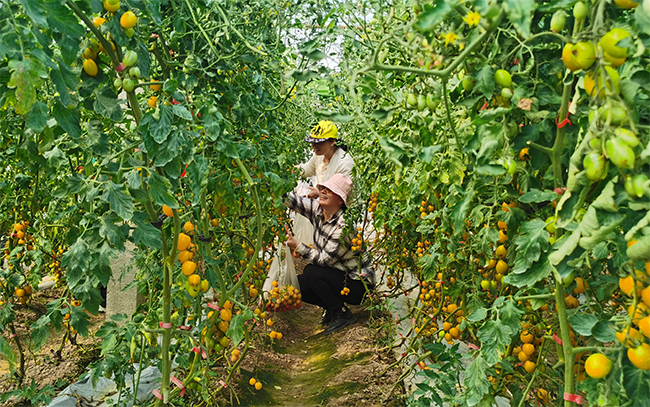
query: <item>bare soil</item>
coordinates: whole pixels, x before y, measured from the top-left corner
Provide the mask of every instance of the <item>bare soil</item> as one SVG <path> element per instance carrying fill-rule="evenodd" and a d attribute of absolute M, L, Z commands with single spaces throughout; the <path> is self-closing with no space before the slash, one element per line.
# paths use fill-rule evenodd
<path fill-rule="evenodd" d="M 220 391 L 219 405 L 266 406 L 294 406 L 298 407 L 321 406 L 351 407 L 362 406 L 405 406 L 403 385 L 395 384 L 402 372 L 401 368 L 392 366 L 395 361 L 394 353 L 384 345 L 388 340 L 382 327 L 385 322 L 382 316 L 359 307 L 351 307 L 357 322 L 332 335 L 325 335 L 319 325 L 320 308 L 307 304 L 298 310 L 275 314 L 273 329 L 283 334 L 283 339 L 272 341 L 267 336 L 265 341 L 255 344 L 248 352 L 227 391 Z M 58 392 L 77 379 L 99 355 L 100 340 L 91 335 L 105 322 L 102 313 L 98 317 L 91 316 L 90 336 L 85 338 L 77 335 L 74 342 L 66 341 L 62 347 L 64 333 L 52 330 L 48 342 L 36 355 L 27 354 L 25 385 L 33 380 L 41 387 L 51 384 Z M 26 306 L 16 306 L 17 316 L 15 323 L 19 337 L 22 341 L 29 341 L 28 326 L 46 312 L 46 304 L 61 295 L 60 290 L 50 290 L 44 293 L 37 292 Z M 0 359 L 0 394 L 12 389 L 15 384 L 10 378 L 6 361 Z M 263 383 L 263 390 L 257 391 L 248 383 L 252 376 Z M 17 405 L 14 400 L 0 405 L 4 407 Z M 8 332 L 2 332 L 9 342 Z"/>
<path fill-rule="evenodd" d="M 35 354 L 29 353 L 27 345 L 30 341 L 30 331 L 28 327 L 47 312 L 46 304 L 51 301 L 61 297 L 62 289 L 52 289 L 42 292 L 34 292 L 29 302 L 25 305 L 15 304 L 16 318 L 14 322 L 18 339 L 22 342 L 25 352 L 25 378 L 23 382 L 23 386 L 30 384 L 33 380 L 42 388 L 51 384 L 57 392 L 76 380 L 86 369 L 89 363 L 97 359 L 100 353 L 99 348 L 100 342 L 91 335 L 85 338 L 78 335 L 74 335 L 63 343 L 65 332 L 52 329 L 47 343 Z M 10 375 L 8 362 L 0 356 L 0 394 L 13 389 L 16 384 L 16 378 Z M 90 315 L 89 332 L 93 333 L 104 323 L 104 313 L 97 316 Z M 9 337 L 9 331 L 5 330 L 2 334 L 11 345 L 16 356 L 16 364 L 19 358 L 15 340 Z M 0 407 L 17 406 L 15 399 L 4 403 L 0 403 Z"/>
<path fill-rule="evenodd" d="M 399 367 L 391 367 L 395 360 L 394 354 L 381 344 L 383 339 L 382 316 L 375 311 L 374 315 L 360 307 L 350 307 L 358 322 L 330 335 L 325 335 L 319 325 L 321 310 L 317 307 L 306 304 L 299 310 L 276 314 L 274 329 L 283 333 L 283 338 L 268 346 L 262 346 L 250 353 L 242 364 L 238 390 L 240 403 L 244 406 L 335 406 L 339 407 L 366 406 L 404 406 L 404 391 L 401 383 L 393 388 L 402 371 Z M 256 391 L 247 383 L 252 376 L 263 383 L 262 391 Z"/>

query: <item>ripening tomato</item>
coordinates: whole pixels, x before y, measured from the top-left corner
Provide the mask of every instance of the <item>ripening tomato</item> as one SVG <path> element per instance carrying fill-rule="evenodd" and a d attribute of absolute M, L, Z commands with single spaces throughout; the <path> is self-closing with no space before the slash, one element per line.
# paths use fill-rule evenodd
<path fill-rule="evenodd" d="M 611 360 L 604 355 L 600 353 L 596 353 L 589 356 L 585 363 L 585 370 L 587 374 L 591 377 L 595 379 L 600 379 L 608 375 L 612 368 L 612 364 Z"/>
<path fill-rule="evenodd" d="M 125 29 L 129 29 L 134 27 L 137 23 L 137 16 L 131 11 L 127 11 L 121 16 L 120 21 L 121 26 Z"/>
<path fill-rule="evenodd" d="M 639 2 L 637 2 L 630 0 L 614 0 L 614 4 L 615 3 L 620 7 L 626 9 L 631 9 L 636 8 L 639 4 Z"/>
<path fill-rule="evenodd" d="M 593 151 L 584 156 L 583 162 L 583 166 L 585 170 L 587 176 L 592 182 L 596 182 L 602 180 L 606 176 L 607 172 L 607 167 L 605 159 L 602 155 L 597 152 Z"/>
<path fill-rule="evenodd" d="M 586 41 L 582 41 L 575 44 L 566 43 L 562 53 L 562 60 L 567 68 L 572 71 L 575 71 L 579 69 L 586 70 L 592 66 L 596 58 L 596 47 L 592 42 Z"/>
<path fill-rule="evenodd" d="M 98 67 L 94 60 L 90 59 L 86 59 L 83 63 L 83 68 L 86 74 L 92 77 L 96 76 L 98 73 Z"/>
<path fill-rule="evenodd" d="M 600 43 L 603 49 L 603 51 L 615 58 L 625 58 L 628 50 L 627 47 L 622 47 L 617 45 L 620 41 L 626 38 L 630 37 L 630 33 L 624 29 L 620 28 L 613 28 L 601 38 Z"/>
<path fill-rule="evenodd" d="M 111 0 L 106 0 L 103 5 L 106 11 L 113 13 L 119 10 L 121 6 L 120 2 L 118 0 L 115 4 L 115 2 L 111 2 Z"/>
<path fill-rule="evenodd" d="M 616 69 L 609 66 L 604 66 L 605 80 L 604 79 L 602 69 L 598 69 L 595 78 L 593 70 L 587 73 L 584 78 L 584 87 L 586 91 L 591 97 L 595 97 L 596 93 L 600 99 L 604 99 L 605 96 L 620 92 L 619 81 L 620 77 Z"/>

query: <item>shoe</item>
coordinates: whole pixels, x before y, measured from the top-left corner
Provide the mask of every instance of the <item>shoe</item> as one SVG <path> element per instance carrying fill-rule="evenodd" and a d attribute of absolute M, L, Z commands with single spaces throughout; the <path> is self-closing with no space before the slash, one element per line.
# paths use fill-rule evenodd
<path fill-rule="evenodd" d="M 323 312 L 322 317 L 320 323 L 321 326 L 324 327 L 328 326 L 329 324 L 332 320 L 332 313 L 325 309 Z"/>
<path fill-rule="evenodd" d="M 323 333 L 328 334 L 338 331 L 355 322 L 356 322 L 356 318 L 347 307 L 343 307 L 341 311 L 337 312 L 333 315 L 332 320 L 327 328 Z"/>

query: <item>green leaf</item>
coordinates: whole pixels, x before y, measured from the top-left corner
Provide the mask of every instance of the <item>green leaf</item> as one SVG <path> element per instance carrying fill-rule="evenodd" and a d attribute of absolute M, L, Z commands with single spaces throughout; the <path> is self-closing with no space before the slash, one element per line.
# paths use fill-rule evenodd
<path fill-rule="evenodd" d="M 563 259 L 574 251 L 578 245 L 580 238 L 580 233 L 579 229 L 573 232 L 572 234 L 567 237 L 564 237 L 560 240 L 561 244 L 556 250 L 549 255 L 549 260 L 552 265 L 557 265 L 561 263 Z M 552 247 L 556 247 L 557 244 Z"/>
<path fill-rule="evenodd" d="M 243 313 L 242 315 L 237 315 L 232 318 L 229 325 L 229 329 L 227 330 L 226 335 L 232 339 L 234 347 L 238 345 L 244 337 L 243 326 L 245 321 Z"/>
<path fill-rule="evenodd" d="M 73 139 L 77 139 L 81 136 L 80 115 L 79 110 L 75 109 L 68 109 L 64 107 L 61 103 L 57 102 L 54 106 L 53 111 L 53 115 L 57 122 Z"/>
<path fill-rule="evenodd" d="M 50 70 L 50 78 L 54 84 L 59 95 L 59 99 L 65 108 L 69 108 L 76 103 L 72 98 L 70 91 L 76 92 L 77 89 L 80 83 L 80 70 L 77 68 L 74 69 L 69 67 L 61 60 L 57 59 L 57 65 Z"/>
<path fill-rule="evenodd" d="M 574 331 L 579 334 L 586 337 L 591 336 L 592 332 L 592 328 L 595 326 L 598 321 L 598 319 L 595 315 L 591 314 L 576 314 L 569 317 L 569 321 Z"/>
<path fill-rule="evenodd" d="M 650 398 L 646 395 L 650 394 L 650 370 L 646 370 L 638 369 L 630 363 L 626 363 L 623 367 L 624 378 L 623 381 L 626 393 L 630 401 L 630 405 L 637 407 L 646 407 L 650 406 Z"/>
<path fill-rule="evenodd" d="M 34 23 L 41 26 L 47 26 L 47 13 L 43 6 L 42 1 L 26 0 L 21 0 L 25 12 Z"/>
<path fill-rule="evenodd" d="M 116 94 L 112 87 L 105 86 L 95 90 L 95 100 L 93 104 L 93 109 L 99 114 L 115 122 L 118 122 L 122 120 L 122 110 Z"/>
<path fill-rule="evenodd" d="M 454 234 L 458 235 L 462 235 L 465 228 L 465 222 L 467 214 L 474 196 L 476 192 L 473 185 L 470 185 L 466 190 L 464 199 L 455 204 L 451 217 L 453 223 L 454 229 Z"/>
<path fill-rule="evenodd" d="M 105 214 L 99 218 L 100 224 L 99 233 L 101 237 L 105 239 L 118 250 L 123 250 L 129 227 L 126 223 L 121 226 L 115 224 L 123 220 L 113 212 L 110 212 Z"/>
<path fill-rule="evenodd" d="M 476 322 L 484 320 L 487 316 L 487 309 L 482 307 L 477 309 L 473 312 L 467 317 L 467 320 L 471 322 Z"/>
<path fill-rule="evenodd" d="M 520 274 L 511 273 L 503 278 L 505 283 L 518 287 L 531 286 L 537 282 L 547 277 L 552 272 L 552 268 L 546 256 L 541 260 L 537 262 Z"/>
<path fill-rule="evenodd" d="M 420 160 L 429 164 L 432 162 L 435 155 L 438 152 L 442 149 L 442 145 L 433 145 L 429 146 L 423 147 L 419 155 Z"/>
<path fill-rule="evenodd" d="M 501 358 L 500 354 L 504 353 L 514 332 L 510 328 L 510 327 L 494 320 L 489 320 L 478 330 L 478 336 L 481 341 L 481 355 L 485 358 L 485 362 L 490 366 L 491 366 L 499 362 Z"/>
<path fill-rule="evenodd" d="M 15 88 L 15 96 L 17 101 L 16 108 L 17 113 L 23 115 L 29 112 L 36 101 L 36 92 L 42 83 L 39 74 L 39 65 L 37 61 L 33 59 L 25 59 L 21 61 L 11 61 L 7 64 L 11 72 L 11 76 L 7 86 L 10 88 Z"/>
<path fill-rule="evenodd" d="M 172 129 L 172 125 L 173 115 L 171 109 L 167 106 L 163 104 L 158 104 L 159 114 L 159 121 L 154 118 L 152 119 L 149 125 L 149 130 L 153 138 L 158 144 L 162 144 L 166 140 Z"/>
<path fill-rule="evenodd" d="M 75 243 L 71 245 L 68 251 L 66 251 L 62 257 L 62 265 L 66 270 L 66 279 L 70 287 L 73 288 L 78 284 L 88 267 L 91 255 L 86 242 L 82 238 L 78 238 Z"/>
<path fill-rule="evenodd" d="M 628 247 L 626 251 L 627 256 L 631 259 L 636 260 L 650 261 L 650 235 L 646 235 L 638 238 L 636 243 Z"/>
<path fill-rule="evenodd" d="M 609 321 L 599 321 L 592 327 L 591 333 L 597 341 L 606 342 L 613 342 L 616 338 L 615 331 Z"/>
<path fill-rule="evenodd" d="M 301 81 L 305 82 L 313 79 L 317 79 L 321 76 L 316 71 L 308 70 L 295 70 L 291 72 L 291 77 L 297 81 Z"/>
<path fill-rule="evenodd" d="M 593 208 L 613 212 L 617 212 L 617 209 L 615 201 L 615 191 L 614 189 L 615 185 L 614 180 L 610 180 L 600 194 L 592 204 Z"/>
<path fill-rule="evenodd" d="M 498 107 L 496 108 L 483 110 L 473 119 L 472 124 L 479 125 L 491 122 L 498 118 L 507 114 L 512 110 L 509 108 Z"/>
<path fill-rule="evenodd" d="M 504 4 L 504 8 L 509 19 L 524 39 L 528 38 L 530 35 L 530 27 L 536 6 L 534 0 L 505 0 Z"/>
<path fill-rule="evenodd" d="M 93 314 L 97 316 L 97 309 L 102 299 L 98 289 L 94 289 L 96 295 L 92 297 L 88 296 L 86 289 L 88 282 L 87 279 L 84 284 L 77 287 L 74 291 L 75 297 L 83 302 L 83 307 L 71 307 L 70 326 L 83 336 L 88 336 L 89 316 L 84 310 L 91 306 L 94 310 Z"/>
<path fill-rule="evenodd" d="M 26 125 L 36 133 L 41 133 L 45 127 L 48 117 L 48 106 L 44 103 L 37 101 L 32 107 L 30 111 L 26 115 Z"/>
<path fill-rule="evenodd" d="M 133 230 L 132 239 L 135 244 L 140 245 L 154 249 L 162 249 L 161 232 L 150 223 L 149 217 L 146 213 L 136 212 L 133 217 L 133 221 L 137 227 Z"/>
<path fill-rule="evenodd" d="M 190 121 L 194 120 L 189 110 L 183 106 L 174 104 L 172 107 L 173 114 L 181 118 Z"/>
<path fill-rule="evenodd" d="M 636 28 L 640 31 L 646 34 L 650 35 L 650 16 L 646 11 L 645 13 L 644 7 L 636 7 L 634 15 L 636 22 Z"/>
<path fill-rule="evenodd" d="M 500 165 L 483 165 L 485 166 L 480 166 L 475 169 L 476 173 L 480 175 L 495 176 L 499 176 L 504 175 L 506 171 L 504 167 Z"/>
<path fill-rule="evenodd" d="M 31 331 L 30 336 L 32 340 L 33 351 L 38 352 L 47 341 L 49 337 L 50 330 L 48 324 L 50 323 L 50 319 L 47 314 L 41 316 L 35 323 L 31 325 Z"/>
<path fill-rule="evenodd" d="M 142 179 L 139 171 L 135 169 L 124 174 L 125 177 L 130 188 L 134 189 L 138 189 L 140 188 L 142 183 Z"/>
<path fill-rule="evenodd" d="M 418 15 L 417 20 L 414 24 L 414 28 L 421 32 L 427 32 L 432 30 L 443 21 L 452 10 L 451 6 L 444 0 L 435 0 L 429 4 L 425 4 L 422 12 Z"/>
<path fill-rule="evenodd" d="M 109 203 L 110 207 L 121 217 L 126 220 L 130 220 L 133 216 L 134 210 L 133 198 L 130 196 L 125 194 L 120 190 L 124 187 L 120 184 L 116 184 L 110 181 L 104 185 L 104 191 L 101 197 L 105 202 Z"/>
<path fill-rule="evenodd" d="M 539 203 L 548 201 L 552 201 L 558 198 L 559 196 L 557 193 L 551 190 L 544 190 L 544 191 L 536 189 L 532 189 L 520 197 L 519 201 L 523 203 Z"/>
<path fill-rule="evenodd" d="M 162 24 L 162 18 L 160 10 L 160 0 L 147 0 L 145 3 L 150 16 L 156 25 L 159 26 Z"/>
<path fill-rule="evenodd" d="M 513 273 L 518 274 L 526 272 L 535 261 L 539 260 L 542 250 L 546 250 L 549 245 L 548 241 L 550 236 L 546 229 L 546 223 L 542 220 L 537 218 L 530 221 L 523 223 L 519 229 L 519 233 L 513 242 L 517 247 L 515 265 L 512 270 Z"/>
<path fill-rule="evenodd" d="M 147 179 L 150 190 L 150 194 L 153 202 L 161 206 L 166 205 L 172 208 L 179 208 L 178 203 L 170 191 L 171 187 L 171 182 L 167 179 L 152 171 Z"/>
<path fill-rule="evenodd" d="M 493 68 L 489 64 L 485 64 L 481 69 L 477 71 L 476 76 L 476 89 L 480 92 L 489 100 L 491 99 L 495 89 L 494 72 Z"/>
<path fill-rule="evenodd" d="M 30 2 L 41 10 L 46 16 L 47 20 L 47 24 L 38 24 L 74 38 L 81 38 L 85 33 L 85 28 L 79 23 L 79 19 L 74 15 L 72 11 L 58 0 L 27 0 L 23 1 Z"/>
<path fill-rule="evenodd" d="M 487 395 L 490 385 L 486 371 L 489 367 L 482 355 L 479 355 L 467 369 L 464 384 L 467 388 L 466 396 L 468 406 L 473 406 L 479 403 L 486 393 Z"/>
<path fill-rule="evenodd" d="M 0 336 L 0 353 L 8 363 L 10 372 L 14 372 L 14 365 L 16 361 L 15 354 L 11 346 L 5 339 L 3 336 Z"/>
<path fill-rule="evenodd" d="M 519 329 L 520 325 L 520 319 L 523 314 L 524 316 L 524 311 L 518 308 L 516 302 L 511 298 L 504 301 L 503 307 L 499 310 L 499 318 L 501 322 L 509 327 L 512 331 L 516 333 Z"/>

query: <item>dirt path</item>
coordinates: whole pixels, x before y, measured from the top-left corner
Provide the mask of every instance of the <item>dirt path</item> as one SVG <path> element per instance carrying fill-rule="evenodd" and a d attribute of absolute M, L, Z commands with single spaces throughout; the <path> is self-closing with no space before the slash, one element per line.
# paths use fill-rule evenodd
<path fill-rule="evenodd" d="M 378 349 L 383 348 L 382 341 L 381 319 L 372 319 L 369 312 L 357 307 L 352 309 L 358 319 L 356 323 L 332 335 L 325 335 L 318 328 L 320 313 L 318 308 L 306 305 L 301 310 L 278 314 L 274 328 L 285 336 L 280 341 L 270 347 L 259 349 L 248 355 L 241 369 L 239 400 L 242 406 L 294 406 L 298 407 L 317 406 L 404 406 L 402 386 L 398 386 L 389 398 L 389 393 L 401 372 L 398 367 L 383 373 L 395 360 L 392 352 Z M 252 376 L 261 381 L 264 387 L 261 391 L 256 391 L 247 383 Z"/>

